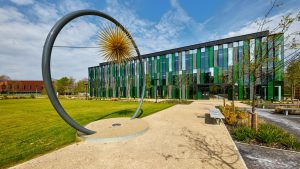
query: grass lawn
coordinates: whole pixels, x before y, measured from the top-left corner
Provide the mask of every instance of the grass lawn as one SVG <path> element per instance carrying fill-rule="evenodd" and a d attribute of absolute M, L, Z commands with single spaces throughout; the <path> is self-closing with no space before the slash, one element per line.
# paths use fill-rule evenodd
<path fill-rule="evenodd" d="M 69 144 L 75 142 L 75 130 L 67 125 L 59 116 L 54 109 L 48 99 L 20 99 L 16 100 L 0 100 L 0 168 L 11 166 L 22 161 L 28 160 L 39 155 Z M 131 117 L 137 107 L 138 102 L 103 101 L 95 100 L 66 100 L 62 99 L 61 102 L 65 109 L 76 121 L 82 125 L 101 119 L 115 117 Z M 172 106 L 174 104 L 166 104 L 144 103 L 142 107 L 143 113 L 141 117 L 149 115 L 158 111 Z"/>

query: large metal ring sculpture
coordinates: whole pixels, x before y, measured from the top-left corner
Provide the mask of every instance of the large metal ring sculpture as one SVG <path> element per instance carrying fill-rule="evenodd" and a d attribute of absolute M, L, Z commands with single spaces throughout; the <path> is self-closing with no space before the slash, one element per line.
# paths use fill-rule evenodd
<path fill-rule="evenodd" d="M 80 125 L 68 115 L 60 103 L 56 95 L 52 82 L 50 66 L 51 56 L 53 46 L 56 39 L 58 35 L 65 25 L 76 18 L 89 15 L 101 17 L 106 19 L 112 22 L 117 26 L 123 31 L 125 32 L 131 41 L 136 51 L 137 55 L 137 59 L 139 60 L 143 81 L 142 92 L 140 98 L 140 102 L 134 114 L 131 119 L 133 119 L 137 117 L 141 108 L 143 102 L 145 89 L 144 67 L 140 53 L 138 48 L 132 37 L 128 31 L 116 20 L 110 16 L 106 14 L 99 11 L 93 10 L 79 10 L 66 15 L 57 22 L 53 27 L 49 33 L 45 42 L 43 50 L 42 63 L 42 73 L 43 79 L 47 93 L 52 104 L 55 109 L 64 121 L 72 127 L 77 130 L 85 134 L 93 134 L 97 132 L 88 129 Z"/>

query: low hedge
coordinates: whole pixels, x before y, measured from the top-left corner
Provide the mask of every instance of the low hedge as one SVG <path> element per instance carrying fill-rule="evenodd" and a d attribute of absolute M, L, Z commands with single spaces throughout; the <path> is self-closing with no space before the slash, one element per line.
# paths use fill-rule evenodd
<path fill-rule="evenodd" d="M 260 124 L 257 132 L 249 127 L 245 126 L 238 126 L 233 129 L 233 134 L 236 140 L 246 142 L 256 141 L 256 142 L 269 146 L 280 146 L 289 149 L 300 151 L 300 141 L 293 135 L 278 127 L 274 125 L 269 123 L 264 123 L 266 124 Z"/>

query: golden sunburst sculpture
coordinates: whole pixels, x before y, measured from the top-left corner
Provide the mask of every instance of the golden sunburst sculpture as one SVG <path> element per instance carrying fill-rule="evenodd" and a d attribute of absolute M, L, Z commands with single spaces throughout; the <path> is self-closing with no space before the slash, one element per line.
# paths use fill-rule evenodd
<path fill-rule="evenodd" d="M 134 48 L 132 44 L 132 42 L 129 36 L 119 27 L 115 25 L 109 25 L 102 27 L 100 31 L 98 33 L 98 44 L 100 48 L 100 54 L 109 62 L 113 62 L 118 64 L 121 63 L 128 61 L 133 56 L 134 52 Z"/>

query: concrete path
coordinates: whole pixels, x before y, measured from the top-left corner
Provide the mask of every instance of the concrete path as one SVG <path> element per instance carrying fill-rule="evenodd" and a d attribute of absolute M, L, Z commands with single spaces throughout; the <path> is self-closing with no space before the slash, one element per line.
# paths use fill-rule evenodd
<path fill-rule="evenodd" d="M 254 145 L 245 144 L 245 143 L 236 142 L 236 144 L 240 151 L 249 169 L 299 169 L 300 167 L 300 152 L 296 152 L 283 150 L 276 149 L 265 147 Z"/>
<path fill-rule="evenodd" d="M 42 169 L 51 168 L 87 168 L 91 169 L 95 168 L 112 169 L 132 169 L 137 168 L 141 169 L 166 168 L 225 168 L 237 168 L 239 169 L 246 168 L 224 124 L 219 125 L 213 124 L 208 115 L 208 109 L 212 108 L 216 105 L 222 104 L 222 100 L 211 100 L 207 101 L 196 101 L 188 105 L 177 105 L 154 114 L 143 118 L 149 125 L 149 130 L 144 134 L 135 138 L 125 141 L 104 143 L 102 142 L 81 142 L 73 144 L 53 152 L 34 159 L 12 168 L 44 168 Z"/>

